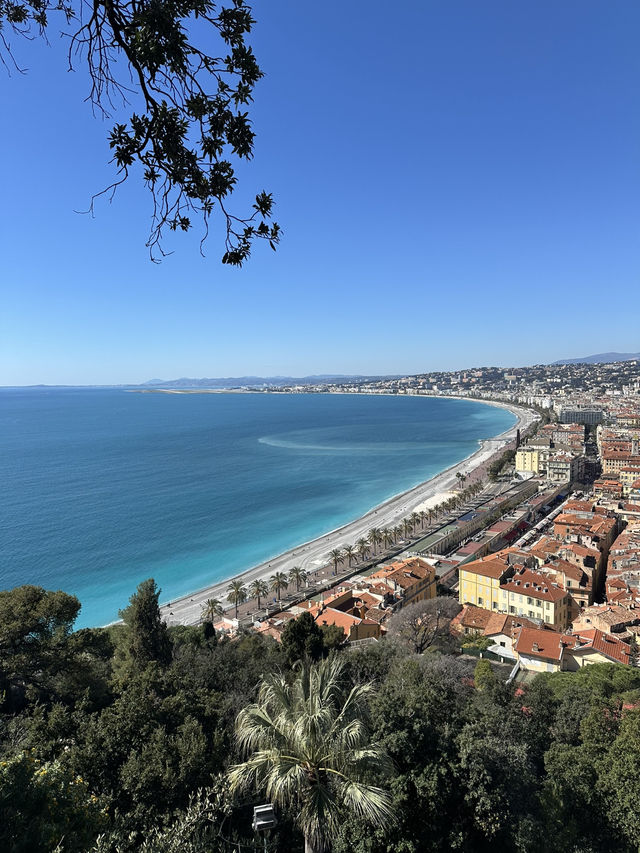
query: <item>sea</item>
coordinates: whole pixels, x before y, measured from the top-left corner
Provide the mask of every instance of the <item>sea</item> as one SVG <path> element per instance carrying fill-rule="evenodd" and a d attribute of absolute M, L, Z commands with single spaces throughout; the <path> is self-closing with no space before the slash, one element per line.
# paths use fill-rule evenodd
<path fill-rule="evenodd" d="M 116 619 L 141 581 L 152 576 L 161 589 L 163 602 L 216 583 L 354 519 L 385 500 L 429 478 L 474 452 L 482 439 L 493 437 L 513 426 L 516 417 L 509 411 L 472 401 L 405 396 L 263 393 L 179 394 L 137 393 L 121 389 L 0 389 L 0 590 L 31 583 L 77 595 L 83 605 L 75 627 L 104 625 Z"/>

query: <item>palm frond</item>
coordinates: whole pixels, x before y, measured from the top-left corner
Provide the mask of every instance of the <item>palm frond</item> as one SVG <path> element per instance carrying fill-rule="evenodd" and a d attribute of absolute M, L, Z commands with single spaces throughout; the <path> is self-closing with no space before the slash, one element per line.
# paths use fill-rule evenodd
<path fill-rule="evenodd" d="M 370 783 L 392 771 L 392 764 L 382 745 L 370 742 L 368 704 L 373 687 L 370 683 L 351 687 L 346 683 L 344 662 L 335 656 L 314 665 L 307 661 L 298 665 L 292 682 L 280 675 L 266 678 L 260 688 L 257 702 L 241 711 L 236 722 L 237 738 L 242 751 L 249 756 L 246 761 L 231 768 L 229 778 L 233 791 L 247 786 L 262 791 L 271 801 L 294 809 L 296 821 L 306 837 L 321 848 L 338 828 L 341 808 L 345 806 L 363 820 L 385 823 L 391 820 L 392 812 L 388 793 Z"/>
<path fill-rule="evenodd" d="M 389 824 L 395 821 L 395 814 L 393 810 L 389 793 L 381 788 L 353 781 L 343 784 L 341 795 L 345 806 L 357 816 L 370 823 L 376 823 Z"/>

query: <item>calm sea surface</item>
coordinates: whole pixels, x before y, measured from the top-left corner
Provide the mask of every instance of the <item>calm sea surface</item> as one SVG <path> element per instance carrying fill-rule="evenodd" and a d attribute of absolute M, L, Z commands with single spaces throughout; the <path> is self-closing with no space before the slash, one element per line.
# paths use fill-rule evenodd
<path fill-rule="evenodd" d="M 245 394 L 185 395 L 128 393 L 122 390 L 5 390 L 0 390 L 0 589 L 30 582 L 76 594 L 84 604 L 76 627 L 103 624 L 115 619 L 140 581 L 153 575 L 166 601 L 224 578 L 349 521 L 384 500 L 428 478 L 478 449 L 478 439 L 491 437 L 513 426 L 515 416 L 503 410 L 473 402 L 424 398 L 332 395 Z"/>

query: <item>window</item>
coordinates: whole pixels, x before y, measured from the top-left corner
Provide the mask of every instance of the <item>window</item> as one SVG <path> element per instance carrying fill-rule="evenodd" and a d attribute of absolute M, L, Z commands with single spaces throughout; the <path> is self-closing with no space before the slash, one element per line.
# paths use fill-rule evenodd
<path fill-rule="evenodd" d="M 498 603 L 495 601 L 493 601 L 492 604 L 492 609 L 497 609 L 498 607 Z"/>
<path fill-rule="evenodd" d="M 530 605 L 532 604 L 532 599 L 529 597 L 527 597 L 527 604 Z"/>
<path fill-rule="evenodd" d="M 571 587 L 572 584 L 570 579 L 567 579 L 567 587 Z"/>
<path fill-rule="evenodd" d="M 482 605 L 483 603 L 483 599 L 482 597 L 478 597 L 478 605 Z"/>
<path fill-rule="evenodd" d="M 531 610 L 528 611 L 528 616 L 531 618 L 535 617 L 534 616 L 534 612 Z"/>
<path fill-rule="evenodd" d="M 514 606 L 510 606 L 509 608 L 509 612 L 512 614 L 515 614 L 516 611 Z"/>

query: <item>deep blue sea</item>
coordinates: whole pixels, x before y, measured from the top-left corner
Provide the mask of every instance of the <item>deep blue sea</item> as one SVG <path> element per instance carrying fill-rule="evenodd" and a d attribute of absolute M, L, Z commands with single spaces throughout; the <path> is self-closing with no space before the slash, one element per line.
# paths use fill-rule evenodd
<path fill-rule="evenodd" d="M 140 394 L 117 389 L 1 389 L 0 394 L 0 589 L 31 583 L 76 594 L 83 604 L 77 627 L 99 625 L 114 620 L 141 580 L 154 576 L 166 601 L 223 579 L 353 519 L 384 500 L 428 478 L 477 450 L 479 439 L 495 436 L 516 422 L 510 412 L 473 402 L 401 396 L 250 394 Z"/>

